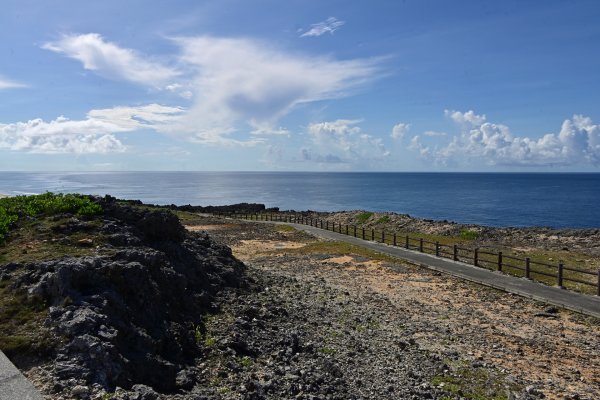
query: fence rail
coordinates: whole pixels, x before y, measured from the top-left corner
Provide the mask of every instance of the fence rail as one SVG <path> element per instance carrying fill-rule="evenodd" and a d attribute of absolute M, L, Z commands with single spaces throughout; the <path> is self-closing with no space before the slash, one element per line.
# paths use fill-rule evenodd
<path fill-rule="evenodd" d="M 570 282 L 594 287 L 596 295 L 600 296 L 600 269 L 592 271 L 565 265 L 561 262 L 555 264 L 534 260 L 529 257 L 522 258 L 513 255 L 505 254 L 501 251 L 495 252 L 476 248 L 472 249 L 459 246 L 455 244 L 451 245 L 432 241 L 417 237 L 413 237 L 383 230 L 368 229 L 354 225 L 349 225 L 297 214 L 249 213 L 216 213 L 217 216 L 260 221 L 271 221 L 304 224 L 350 236 L 434 255 L 440 257 L 471 264 L 475 266 L 509 273 L 529 279 L 534 279 L 531 275 L 552 278 L 558 287 L 565 288 L 565 284 Z M 549 280 L 538 280 L 547 284 Z M 583 279 L 591 276 L 591 280 Z M 574 288 L 581 291 L 579 287 Z"/>

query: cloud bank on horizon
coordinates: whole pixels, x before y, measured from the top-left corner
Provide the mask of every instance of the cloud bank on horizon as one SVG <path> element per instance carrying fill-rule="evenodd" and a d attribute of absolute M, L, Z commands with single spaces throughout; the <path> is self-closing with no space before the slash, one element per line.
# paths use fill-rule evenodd
<path fill-rule="evenodd" d="M 333 41 L 342 25 L 346 34 L 353 28 L 351 18 L 330 17 L 291 31 L 303 44 L 285 45 L 269 37 L 209 33 L 163 34 L 154 37 L 162 51 L 127 44 L 126 36 L 116 40 L 101 32 L 61 33 L 49 32 L 55 39 L 40 41 L 30 51 L 51 63 L 62 64 L 57 70 L 60 75 L 70 70 L 92 98 L 85 101 L 92 106 L 75 115 L 68 109 L 53 115 L 42 109 L 29 109 L 30 119 L 9 120 L 0 113 L 0 154 L 40 154 L 61 156 L 63 161 L 70 155 L 102 155 L 112 160 L 123 159 L 143 148 L 155 157 L 161 157 L 161 148 L 166 141 L 170 148 L 186 147 L 180 154 L 193 162 L 194 157 L 218 158 L 216 154 L 240 154 L 242 148 L 249 154 L 243 164 L 255 169 L 394 170 L 424 170 L 573 169 L 596 170 L 600 165 L 600 127 L 592 120 L 599 115 L 564 107 L 562 122 L 544 131 L 514 133 L 508 124 L 492 121 L 484 114 L 454 105 L 476 102 L 468 100 L 438 102 L 427 110 L 412 113 L 389 105 L 410 97 L 411 90 L 437 90 L 435 84 L 423 83 L 410 90 L 412 82 L 395 83 L 396 76 L 415 72 L 398 61 L 398 53 L 379 47 L 368 52 L 352 51 L 342 57 L 321 44 L 324 36 Z M 0 96 L 33 96 L 41 83 L 0 69 Z M 94 106 L 94 90 L 105 86 L 124 92 L 123 100 L 100 101 Z M 493 104 L 486 98 L 479 110 L 496 115 Z M 499 119 L 512 119 L 506 114 Z"/>

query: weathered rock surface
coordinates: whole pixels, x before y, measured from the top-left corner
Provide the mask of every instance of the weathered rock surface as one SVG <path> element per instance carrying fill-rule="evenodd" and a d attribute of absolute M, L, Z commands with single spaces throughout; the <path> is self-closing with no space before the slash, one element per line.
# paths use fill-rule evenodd
<path fill-rule="evenodd" d="M 214 297 L 223 287 L 239 287 L 244 266 L 233 257 L 229 248 L 215 243 L 204 233 L 187 233 L 174 215 L 168 212 L 152 211 L 121 205 L 111 198 L 101 200 L 105 211 L 104 223 L 97 234 L 107 236 L 110 244 L 99 248 L 94 256 L 61 258 L 3 268 L 4 273 L 18 271 L 11 284 L 11 288 L 49 306 L 46 323 L 57 344 L 53 352 L 36 371 L 49 397 L 86 398 L 96 393 L 113 392 L 117 386 L 138 393 L 138 398 L 151 399 L 152 392 L 173 393 L 194 384 L 193 377 L 186 379 L 183 375 L 203 352 L 202 343 L 197 340 L 196 333 L 203 330 L 203 316 L 215 308 Z M 72 221 L 63 230 L 83 229 L 85 223 Z"/>

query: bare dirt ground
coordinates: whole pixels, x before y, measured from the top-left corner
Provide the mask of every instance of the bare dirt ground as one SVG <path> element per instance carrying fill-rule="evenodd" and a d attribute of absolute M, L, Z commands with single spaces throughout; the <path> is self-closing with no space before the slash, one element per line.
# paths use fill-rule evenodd
<path fill-rule="evenodd" d="M 304 308 L 321 303 L 325 326 L 310 328 L 326 335 L 331 358 L 339 364 L 352 398 L 507 398 L 600 399 L 600 321 L 502 292 L 473 284 L 404 263 L 331 243 L 326 245 L 305 233 L 261 223 L 241 222 L 207 217 L 187 227 L 192 230 L 206 230 L 217 240 L 232 247 L 235 256 L 248 265 L 249 275 L 260 281 L 261 276 L 277 277 L 280 287 L 270 288 L 286 296 L 286 285 L 310 287 L 317 286 L 333 291 L 329 296 L 326 291 L 302 292 Z M 416 346 L 419 357 L 390 359 L 385 353 L 397 351 L 398 340 L 402 342 L 401 348 Z M 364 319 L 349 325 L 343 315 L 355 315 L 359 306 L 363 316 L 374 315 L 372 320 Z M 377 356 L 346 351 L 362 340 L 362 346 Z M 406 368 L 406 360 L 431 364 L 421 372 L 415 364 Z M 340 303 L 339 292 L 349 296 L 342 307 L 331 307 Z M 403 391 L 399 385 L 414 382 L 413 386 Z M 442 367 L 433 367 L 430 360 L 438 360 Z M 236 398 L 231 390 L 225 398 Z M 299 322 L 298 330 L 306 329 Z M 357 335 L 366 331 L 368 335 Z"/>

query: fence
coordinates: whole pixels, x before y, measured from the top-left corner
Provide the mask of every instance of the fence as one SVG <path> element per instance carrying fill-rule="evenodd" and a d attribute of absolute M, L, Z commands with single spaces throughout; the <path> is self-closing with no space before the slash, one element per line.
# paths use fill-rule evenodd
<path fill-rule="evenodd" d="M 274 221 L 303 224 L 363 239 L 386 244 L 433 255 L 440 257 L 471 264 L 475 266 L 507 273 L 546 283 L 555 282 L 558 287 L 565 288 L 565 283 L 573 283 L 595 288 L 596 295 L 600 296 L 600 269 L 596 272 L 566 265 L 561 262 L 553 264 L 536 260 L 529 257 L 521 258 L 498 251 L 488 251 L 477 248 L 471 249 L 454 244 L 450 245 L 409 236 L 383 230 L 368 229 L 354 225 L 343 224 L 304 215 L 288 214 L 256 213 L 251 214 L 239 213 L 217 213 L 218 216 L 261 221 Z M 577 290 L 587 292 L 576 285 Z"/>

